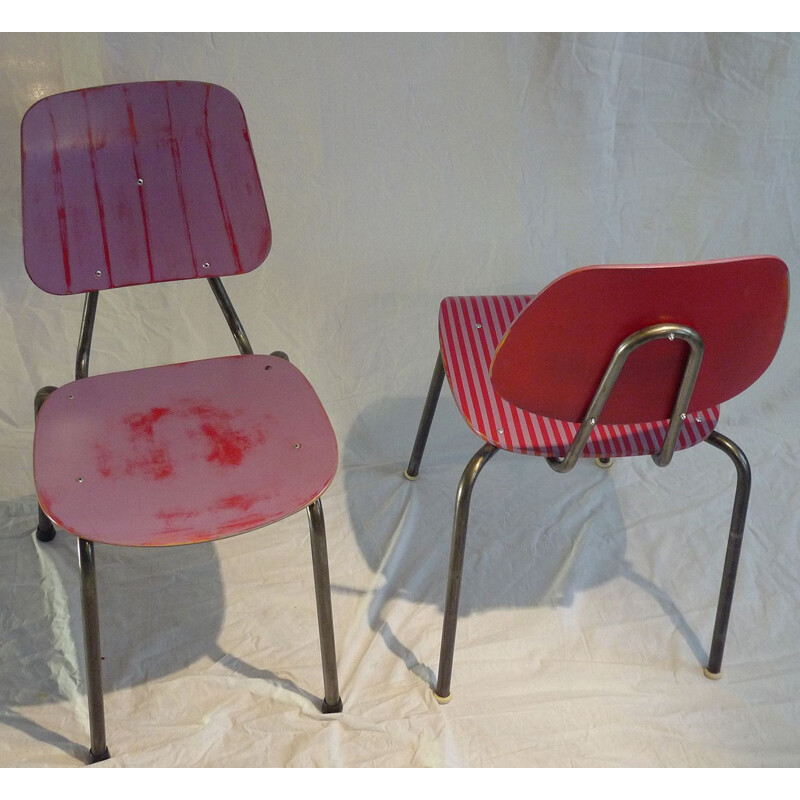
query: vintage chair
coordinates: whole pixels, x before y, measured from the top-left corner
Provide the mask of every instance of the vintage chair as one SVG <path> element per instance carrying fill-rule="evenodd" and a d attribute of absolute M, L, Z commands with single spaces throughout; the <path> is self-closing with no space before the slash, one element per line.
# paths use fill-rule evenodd
<path fill-rule="evenodd" d="M 543 456 L 554 470 L 567 473 L 581 456 L 594 458 L 604 467 L 617 457 L 650 455 L 660 467 L 669 464 L 675 451 L 706 441 L 730 457 L 737 471 L 737 486 L 712 645 L 705 675 L 719 678 L 751 482 L 748 459 L 735 443 L 716 431 L 720 404 L 743 391 L 767 369 L 780 344 L 787 314 L 789 286 L 786 265 L 776 257 L 758 256 L 699 263 L 629 266 L 595 266 L 574 270 L 555 280 L 536 296 L 449 297 L 441 302 L 439 320 L 440 351 L 405 477 L 416 479 L 445 373 L 458 408 L 469 426 L 485 442 L 469 462 L 458 485 L 436 697 L 443 704 L 449 699 L 460 587 L 471 494 L 479 472 L 498 449 Z"/>
<path fill-rule="evenodd" d="M 22 199 L 25 266 L 35 285 L 57 295 L 85 294 L 74 383 L 39 390 L 35 403 L 34 477 L 40 506 L 37 536 L 43 542 L 55 536 L 53 522 L 78 537 L 92 760 L 107 758 L 104 716 L 94 542 L 134 546 L 167 546 L 206 542 L 254 530 L 306 508 L 308 513 L 324 680 L 323 713 L 340 710 L 324 520 L 320 497 L 334 477 L 338 459 L 337 442 L 323 407 L 307 380 L 283 353 L 255 355 L 220 278 L 250 272 L 266 258 L 271 242 L 271 229 L 243 110 L 227 89 L 199 82 L 141 82 L 98 87 L 49 96 L 30 107 L 22 122 Z M 90 347 L 99 290 L 192 278 L 207 279 L 237 344 L 239 355 L 88 377 Z"/>

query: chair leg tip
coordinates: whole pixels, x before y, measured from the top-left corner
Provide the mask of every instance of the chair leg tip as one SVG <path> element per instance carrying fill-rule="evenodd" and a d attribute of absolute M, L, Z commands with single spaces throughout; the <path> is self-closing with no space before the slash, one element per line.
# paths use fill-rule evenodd
<path fill-rule="evenodd" d="M 434 689 L 433 695 L 438 704 L 443 705 L 448 704 L 452 698 L 452 694 L 448 693 L 447 695 L 442 695 L 438 693 Z"/>
<path fill-rule="evenodd" d="M 100 753 L 96 755 L 92 750 L 89 751 L 90 759 L 91 764 L 97 763 L 102 761 L 110 759 L 110 753 L 107 747 Z"/>
<path fill-rule="evenodd" d="M 597 466 L 603 469 L 609 469 L 613 466 L 614 462 L 611 457 L 599 457 L 594 460 Z"/>
<path fill-rule="evenodd" d="M 340 697 L 335 703 L 331 704 L 324 700 L 323 700 L 321 709 L 323 714 L 329 714 L 341 712 L 343 709 L 343 703 Z"/>
<path fill-rule="evenodd" d="M 406 480 L 412 481 L 412 482 L 417 480 L 418 476 L 418 474 L 410 474 L 407 469 L 403 471 L 403 475 Z"/>
<path fill-rule="evenodd" d="M 56 532 L 55 528 L 51 526 L 45 529 L 44 530 L 37 526 L 36 535 L 37 540 L 41 542 L 47 542 L 51 541 L 55 538 Z"/>
<path fill-rule="evenodd" d="M 706 677 L 711 680 L 719 680 L 722 676 L 721 671 L 717 672 L 711 672 L 708 667 L 704 667 L 703 672 Z"/>

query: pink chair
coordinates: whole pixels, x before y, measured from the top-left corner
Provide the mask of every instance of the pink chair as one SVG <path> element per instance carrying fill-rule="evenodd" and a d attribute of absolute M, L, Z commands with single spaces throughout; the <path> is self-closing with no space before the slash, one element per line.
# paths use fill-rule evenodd
<path fill-rule="evenodd" d="M 712 645 L 705 675 L 719 678 L 751 482 L 749 464 L 740 447 L 716 430 L 720 404 L 745 390 L 767 369 L 781 342 L 788 308 L 789 282 L 785 263 L 768 255 L 699 263 L 627 266 L 596 266 L 575 270 L 558 278 L 536 296 L 449 297 L 441 302 L 439 321 L 440 351 L 405 477 L 416 478 L 445 374 L 458 408 L 468 425 L 485 442 L 464 469 L 457 492 L 436 698 L 444 704 L 449 698 L 461 578 L 471 493 L 481 468 L 499 450 L 543 456 L 555 471 L 568 472 L 581 457 L 595 458 L 601 466 L 610 466 L 613 458 L 649 454 L 660 467 L 670 463 L 674 452 L 706 441 L 732 458 L 737 474 L 737 486 Z"/>
<path fill-rule="evenodd" d="M 21 130 L 24 257 L 29 277 L 43 290 L 57 295 L 85 294 L 74 382 L 58 388 L 45 387 L 37 393 L 33 475 L 40 504 L 37 538 L 45 542 L 55 535 L 54 523 L 78 537 L 92 760 L 108 758 L 105 733 L 94 543 L 155 547 L 207 542 L 257 529 L 307 508 L 324 677 L 323 713 L 340 711 L 324 520 L 320 497 L 334 477 L 338 459 L 336 438 L 320 401 L 303 374 L 281 353 L 255 355 L 220 279 L 258 268 L 270 251 L 271 229 L 244 115 L 237 98 L 219 86 L 195 82 L 146 82 L 106 86 L 54 95 L 37 102 L 24 117 Z M 90 347 L 99 291 L 117 287 L 196 278 L 207 279 L 235 340 L 239 355 L 88 377 Z"/>

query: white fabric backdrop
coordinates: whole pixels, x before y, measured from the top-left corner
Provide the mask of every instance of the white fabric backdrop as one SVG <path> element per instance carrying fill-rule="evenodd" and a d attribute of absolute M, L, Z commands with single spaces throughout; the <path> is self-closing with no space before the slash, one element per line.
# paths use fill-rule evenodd
<path fill-rule="evenodd" d="M 479 445 L 443 394 L 419 482 L 401 479 L 435 358 L 437 302 L 447 294 L 531 292 L 570 268 L 593 263 L 675 261 L 767 252 L 783 257 L 796 281 L 800 222 L 800 36 L 784 34 L 290 35 L 242 34 L 0 34 L 0 257 L 4 278 L 0 293 L 0 766 L 80 766 L 88 740 L 74 540 L 64 533 L 46 547 L 36 543 L 31 458 L 33 393 L 41 386 L 71 380 L 82 299 L 45 296 L 29 282 L 22 265 L 19 197 L 19 121 L 32 102 L 54 92 L 119 81 L 185 78 L 219 83 L 237 93 L 247 115 L 273 225 L 274 247 L 263 269 L 226 283 L 257 351 L 285 350 L 315 385 L 338 433 L 342 463 L 325 502 L 344 714 L 324 719 L 314 704 L 321 681 L 305 516 L 233 540 L 170 551 L 98 550 L 110 766 L 796 766 L 800 760 L 800 595 L 797 320 L 792 311 L 781 352 L 760 384 L 724 407 L 720 428 L 743 446 L 754 468 L 753 497 L 721 682 L 705 681 L 700 670 L 709 644 L 732 499 L 733 470 L 724 456 L 705 446 L 677 456 L 671 469 L 659 470 L 648 460 L 620 462 L 609 473 L 585 464 L 560 477 L 537 459 L 501 454 L 484 470 L 475 493 L 450 706 L 438 707 L 429 690 L 437 662 L 454 488 L 465 463 Z M 109 292 L 101 298 L 91 366 L 93 373 L 236 352 L 204 283 Z"/>

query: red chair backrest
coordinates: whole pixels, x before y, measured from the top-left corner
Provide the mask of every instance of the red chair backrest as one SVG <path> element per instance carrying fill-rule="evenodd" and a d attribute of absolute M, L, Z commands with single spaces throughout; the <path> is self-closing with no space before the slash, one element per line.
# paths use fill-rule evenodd
<path fill-rule="evenodd" d="M 783 334 L 788 309 L 789 285 L 787 265 L 773 256 L 754 256 L 707 262 L 657 265 L 595 266 L 578 269 L 559 277 L 534 298 L 512 325 L 495 353 L 491 371 L 492 385 L 507 401 L 536 414 L 569 421 L 581 421 L 616 347 L 630 334 L 656 323 L 671 322 L 689 326 L 699 333 L 705 345 L 703 360 L 689 410 L 711 408 L 742 392 L 766 370 L 776 353 Z M 629 424 L 667 419 L 671 415 L 688 348 L 683 342 L 660 340 L 639 348 L 631 354 L 599 420 L 609 424 Z"/>
<path fill-rule="evenodd" d="M 71 294 L 114 287 L 201 277 L 216 277 L 251 271 L 265 260 L 271 244 L 270 224 L 244 115 L 238 100 L 228 90 L 207 83 L 167 81 L 119 84 L 57 94 L 40 100 L 27 111 L 21 126 L 23 238 L 26 269 L 34 283 L 52 294 Z"/>

